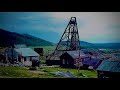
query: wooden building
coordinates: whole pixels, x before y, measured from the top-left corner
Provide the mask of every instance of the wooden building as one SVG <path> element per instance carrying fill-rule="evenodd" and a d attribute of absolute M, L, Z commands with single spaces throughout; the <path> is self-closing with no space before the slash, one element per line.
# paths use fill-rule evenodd
<path fill-rule="evenodd" d="M 15 63 L 13 62 L 23 62 L 21 63 L 25 66 L 32 66 L 32 60 L 39 60 L 39 56 L 41 56 L 36 52 L 30 48 L 28 48 L 24 45 L 15 45 L 14 49 L 13 47 L 9 48 L 6 49 L 4 53 L 4 55 L 8 60 L 6 61 L 8 61 L 13 64 Z"/>
<path fill-rule="evenodd" d="M 56 55 L 51 56 L 53 52 L 45 58 L 49 58 L 46 60 L 46 64 L 49 66 L 54 65 L 60 65 L 60 56 L 65 52 L 59 51 L 58 51 L 54 54 Z"/>
<path fill-rule="evenodd" d="M 76 67 L 75 64 L 76 64 L 76 60 L 80 59 L 79 58 L 79 51 L 66 51 L 65 53 L 60 56 L 60 66 L 62 67 L 66 67 L 75 68 Z M 85 55 L 81 50 L 80 53 L 80 58 L 83 59 L 81 58 L 85 57 Z"/>
<path fill-rule="evenodd" d="M 97 70 L 97 74 L 98 78 L 120 78 L 120 60 L 106 60 L 102 61 L 102 63 L 98 66 Z"/>

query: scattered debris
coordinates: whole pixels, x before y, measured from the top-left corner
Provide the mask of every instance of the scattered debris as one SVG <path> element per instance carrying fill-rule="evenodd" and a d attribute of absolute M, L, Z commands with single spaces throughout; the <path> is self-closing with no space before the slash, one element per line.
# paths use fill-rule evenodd
<path fill-rule="evenodd" d="M 92 70 L 93 68 L 93 66 L 89 66 L 88 69 Z"/>
<path fill-rule="evenodd" d="M 66 72 L 62 72 L 59 71 L 55 72 L 50 72 L 53 74 L 66 77 L 73 78 L 77 78 L 77 76 L 68 71 Z"/>
<path fill-rule="evenodd" d="M 25 66 L 21 63 L 17 63 L 13 64 L 9 63 L 1 63 L 0 61 L 0 66 L 10 66 L 19 67 L 23 67 Z"/>
<path fill-rule="evenodd" d="M 60 65 L 53 65 L 51 66 L 43 65 L 41 63 L 40 68 L 47 67 L 60 67 Z"/>

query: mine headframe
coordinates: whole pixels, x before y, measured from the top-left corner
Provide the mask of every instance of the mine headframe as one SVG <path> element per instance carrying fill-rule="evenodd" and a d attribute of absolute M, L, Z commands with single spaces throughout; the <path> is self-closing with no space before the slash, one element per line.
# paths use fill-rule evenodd
<path fill-rule="evenodd" d="M 71 17 L 71 18 L 62 36 L 54 51 L 47 59 L 50 59 L 52 57 L 57 56 L 57 54 L 64 53 L 66 51 L 80 50 L 80 45 L 79 36 L 77 24 L 76 17 Z"/>

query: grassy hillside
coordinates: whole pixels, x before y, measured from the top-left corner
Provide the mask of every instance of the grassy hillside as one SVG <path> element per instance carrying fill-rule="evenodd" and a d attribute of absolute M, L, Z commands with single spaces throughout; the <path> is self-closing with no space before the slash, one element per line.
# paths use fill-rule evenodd
<path fill-rule="evenodd" d="M 50 46 L 54 45 L 54 44 L 48 41 L 46 41 L 42 39 L 26 34 L 22 34 L 24 35 L 12 32 L 9 32 L 2 29 L 0 29 L 0 46 L 9 46 L 15 44 L 26 44 L 28 46 Z"/>
<path fill-rule="evenodd" d="M 34 50 L 34 48 L 43 48 L 44 52 L 44 54 L 47 54 L 51 51 L 55 50 L 56 45 L 55 47 L 55 45 L 51 46 L 28 46 Z"/>

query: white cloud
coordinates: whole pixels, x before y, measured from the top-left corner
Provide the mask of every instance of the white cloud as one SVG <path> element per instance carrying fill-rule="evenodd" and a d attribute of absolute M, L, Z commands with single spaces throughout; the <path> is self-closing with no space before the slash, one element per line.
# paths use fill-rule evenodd
<path fill-rule="evenodd" d="M 97 38 L 99 39 L 103 37 L 106 39 L 111 38 L 109 39 L 113 39 L 116 38 L 115 35 L 119 35 L 120 33 L 120 32 L 116 31 L 113 29 L 108 29 L 105 27 L 109 27 L 111 25 L 116 25 L 120 26 L 120 12 L 54 12 L 50 13 L 51 17 L 52 17 L 55 19 L 52 21 L 56 21 L 58 23 L 63 21 L 67 21 L 67 24 L 69 20 L 72 16 L 77 18 L 78 26 L 79 34 L 81 39 L 85 40 L 94 39 L 92 38 Z M 81 23 L 79 22 L 83 22 L 84 20 L 85 25 L 81 27 Z M 110 35 L 114 35 L 112 36 L 110 37 Z M 66 28 L 65 26 L 64 28 Z M 93 41 L 94 43 L 94 40 Z"/>
<path fill-rule="evenodd" d="M 9 17 L 3 18 L 6 20 L 6 26 L 11 25 L 12 25 L 15 27 L 11 27 L 13 28 L 18 28 L 22 30 L 22 29 L 28 31 L 26 30 L 32 29 L 38 31 L 38 32 L 43 30 L 47 32 L 48 30 L 49 32 L 51 31 L 59 33 L 60 37 L 62 35 L 71 17 L 76 17 L 77 19 L 78 28 L 81 41 L 82 40 L 91 41 L 96 42 L 97 39 L 98 43 L 100 40 L 102 43 L 102 39 L 106 40 L 115 40 L 120 39 L 120 12 L 26 12 L 19 12 L 14 15 L 11 13 L 10 12 L 10 16 L 12 16 L 12 18 L 6 19 Z M 5 25 L 4 23 L 0 23 L 1 25 L 1 27 Z M 15 26 L 13 25 L 17 25 L 18 26 Z M 18 19 L 15 19 L 16 18 Z"/>

